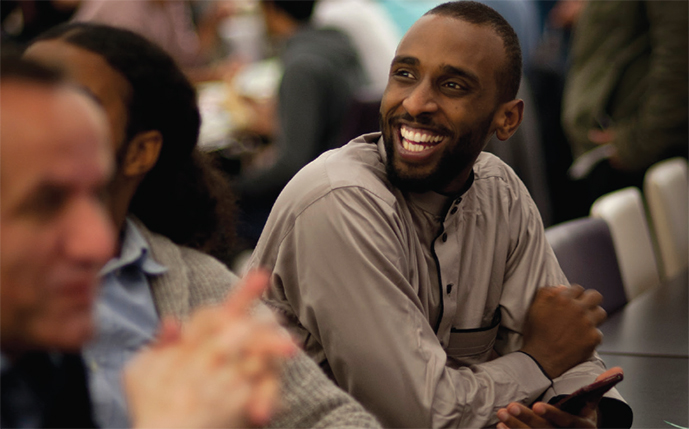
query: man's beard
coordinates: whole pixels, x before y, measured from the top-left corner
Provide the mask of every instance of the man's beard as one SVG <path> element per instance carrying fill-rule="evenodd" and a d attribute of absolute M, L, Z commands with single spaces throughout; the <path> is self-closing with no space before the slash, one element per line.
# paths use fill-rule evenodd
<path fill-rule="evenodd" d="M 422 175 L 401 171 L 395 167 L 395 161 L 394 138 L 392 134 L 397 128 L 389 124 L 385 126 L 381 125 L 387 158 L 386 167 L 387 176 L 392 185 L 403 191 L 421 193 L 430 191 L 443 192 L 460 173 L 473 164 L 478 153 L 476 148 L 484 149 L 493 115 L 491 114 L 477 127 L 457 137 L 454 142 L 447 143 L 441 158 L 429 173 Z"/>

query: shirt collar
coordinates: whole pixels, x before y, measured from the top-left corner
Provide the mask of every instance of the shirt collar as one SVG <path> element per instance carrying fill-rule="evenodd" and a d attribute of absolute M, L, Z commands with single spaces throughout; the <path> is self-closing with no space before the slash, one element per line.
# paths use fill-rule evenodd
<path fill-rule="evenodd" d="M 134 223 L 127 218 L 124 225 L 122 244 L 120 255 L 111 259 L 101 270 L 100 275 L 104 276 L 124 267 L 129 265 L 138 266 L 145 274 L 152 275 L 158 275 L 167 272 L 168 268 L 155 261 L 151 255 L 150 246 Z"/>

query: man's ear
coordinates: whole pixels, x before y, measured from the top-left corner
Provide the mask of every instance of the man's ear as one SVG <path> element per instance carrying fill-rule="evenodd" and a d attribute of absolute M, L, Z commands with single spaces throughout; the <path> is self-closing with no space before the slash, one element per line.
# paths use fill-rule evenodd
<path fill-rule="evenodd" d="M 523 117 L 524 103 L 520 98 L 501 104 L 496 113 L 496 136 L 499 140 L 504 141 L 511 137 L 517 129 L 521 122 Z"/>
<path fill-rule="evenodd" d="M 155 165 L 159 157 L 163 142 L 162 134 L 156 130 L 152 130 L 139 133 L 129 142 L 124 159 L 122 171 L 123 176 L 132 177 L 144 175 L 150 171 Z"/>

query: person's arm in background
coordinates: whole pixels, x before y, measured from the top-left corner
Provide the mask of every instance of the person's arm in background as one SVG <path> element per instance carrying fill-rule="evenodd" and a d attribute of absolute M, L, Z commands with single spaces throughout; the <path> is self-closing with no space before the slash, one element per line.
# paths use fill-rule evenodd
<path fill-rule="evenodd" d="M 455 369 L 446 366 L 447 356 L 422 310 L 417 293 L 408 280 L 409 271 L 401 219 L 378 196 L 359 188 L 336 189 L 313 203 L 297 217 L 294 227 L 280 242 L 275 261 L 262 260 L 259 248 L 252 263 L 274 265 L 271 294 L 275 297 L 283 295 L 291 305 L 300 322 L 323 348 L 330 367 L 339 385 L 360 401 L 388 427 L 420 427 L 453 426 L 476 427 L 497 423 L 496 410 L 515 400 L 530 404 L 551 386 L 551 382 L 532 359 L 523 353 L 510 353 L 489 362 Z M 587 317 L 581 317 L 580 305 L 575 298 L 562 296 L 561 306 L 547 308 L 542 316 L 550 327 L 559 326 L 558 334 L 568 333 L 561 355 L 552 350 L 551 356 L 566 356 L 567 362 L 542 362 L 565 369 L 588 357 L 599 340 L 580 333 L 595 329 Z M 539 324 L 533 337 L 546 346 L 556 341 Z"/>
<path fill-rule="evenodd" d="M 607 130 L 598 130 L 594 129 L 589 132 L 589 139 L 597 144 L 613 143 L 617 153 L 611 159 L 612 165 L 623 170 L 640 170 L 663 158 L 673 154 L 686 153 L 687 149 L 688 105 L 688 58 L 689 52 L 688 37 L 689 3 L 682 1 L 645 1 L 642 6 L 645 10 L 649 25 L 648 35 L 651 50 L 647 73 L 644 77 L 644 92 L 641 96 L 635 113 L 625 119 L 615 121 Z M 641 73 L 637 66 L 633 72 Z M 622 3 L 620 7 L 632 7 Z"/>

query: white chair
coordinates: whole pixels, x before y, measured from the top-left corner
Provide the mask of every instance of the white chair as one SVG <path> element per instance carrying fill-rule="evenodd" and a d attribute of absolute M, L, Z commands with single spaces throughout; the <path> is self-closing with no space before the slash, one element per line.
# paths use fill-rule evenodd
<path fill-rule="evenodd" d="M 657 163 L 649 168 L 644 179 L 644 194 L 648 207 L 659 251 L 661 264 L 666 278 L 672 278 L 685 270 L 689 264 L 689 197 L 687 167 L 687 160 L 683 158 L 673 158 Z"/>
<path fill-rule="evenodd" d="M 592 206 L 590 212 L 591 216 L 604 219 L 609 225 L 627 297 L 630 301 L 643 292 L 659 285 L 660 281 L 659 273 L 641 194 L 638 188 L 629 187 L 604 195 L 596 200 Z"/>

